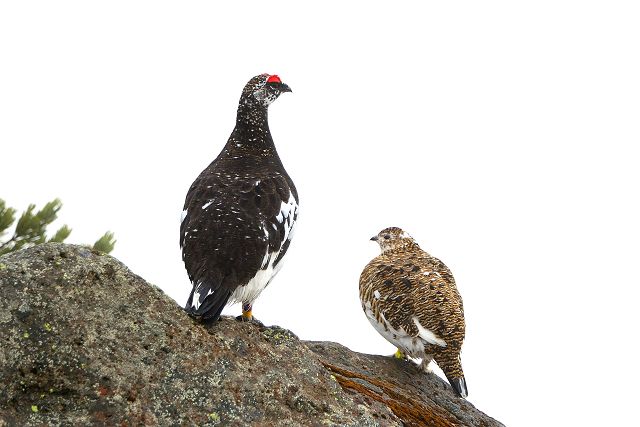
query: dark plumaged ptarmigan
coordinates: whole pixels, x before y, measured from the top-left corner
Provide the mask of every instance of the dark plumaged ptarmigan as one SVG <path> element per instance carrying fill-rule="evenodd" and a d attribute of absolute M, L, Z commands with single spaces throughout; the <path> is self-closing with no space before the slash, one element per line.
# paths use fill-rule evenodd
<path fill-rule="evenodd" d="M 283 93 L 292 91 L 277 75 L 261 74 L 251 79 L 244 88 L 238 106 L 236 125 L 224 148 L 217 157 L 193 182 L 186 197 L 180 230 L 180 244 L 184 263 L 193 287 L 185 308 L 188 313 L 198 319 L 209 322 L 217 320 L 223 308 L 229 301 L 242 303 L 242 320 L 252 320 L 252 304 L 282 266 L 282 260 L 289 247 L 298 213 L 298 195 L 293 182 L 285 170 L 276 150 L 268 125 L 268 106 Z"/>
<path fill-rule="evenodd" d="M 360 277 L 359 289 L 362 306 L 369 321 L 382 336 L 398 348 L 397 357 L 409 356 L 422 359 L 421 368 L 428 372 L 428 366 L 433 359 L 443 371 L 452 387 L 459 396 L 466 397 L 468 393 L 460 358 L 460 353 L 465 334 L 465 322 L 462 301 L 451 272 L 444 263 L 422 250 L 411 236 L 398 227 L 388 227 L 371 239 L 380 245 L 382 253 L 367 264 Z"/>

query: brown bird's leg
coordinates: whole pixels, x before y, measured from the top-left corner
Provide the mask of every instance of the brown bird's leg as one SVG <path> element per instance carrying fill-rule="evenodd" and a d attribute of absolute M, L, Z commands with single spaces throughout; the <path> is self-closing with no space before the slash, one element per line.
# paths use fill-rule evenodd
<path fill-rule="evenodd" d="M 433 355 L 425 355 L 422 360 L 420 367 L 425 373 L 431 373 L 432 369 L 429 365 L 433 359 Z"/>
<path fill-rule="evenodd" d="M 263 323 L 254 317 L 253 318 L 252 311 L 252 304 L 246 302 L 242 304 L 242 315 L 236 317 L 236 321 L 237 320 L 245 322 L 251 322 L 261 325 L 259 326 L 263 326 Z"/>

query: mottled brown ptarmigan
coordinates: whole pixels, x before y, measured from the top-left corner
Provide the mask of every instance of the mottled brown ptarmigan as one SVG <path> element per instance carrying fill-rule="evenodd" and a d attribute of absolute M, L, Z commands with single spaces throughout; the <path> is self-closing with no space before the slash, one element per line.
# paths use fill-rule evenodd
<path fill-rule="evenodd" d="M 460 358 L 460 353 L 465 334 L 465 324 L 462 300 L 459 294 L 451 271 L 439 260 L 421 249 L 414 239 L 400 228 L 390 226 L 371 239 L 380 245 L 382 253 L 367 264 L 360 277 L 359 289 L 362 306 L 369 321 L 382 336 L 398 348 L 397 357 L 407 356 L 422 359 L 421 368 L 428 373 L 428 364 L 434 359 L 458 395 L 465 398 L 468 394 Z"/>

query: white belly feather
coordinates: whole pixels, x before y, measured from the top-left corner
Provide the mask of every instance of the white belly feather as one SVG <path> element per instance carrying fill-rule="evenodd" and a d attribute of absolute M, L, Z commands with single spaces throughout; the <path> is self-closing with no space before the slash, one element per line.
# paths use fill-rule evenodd
<path fill-rule="evenodd" d="M 378 322 L 371 308 L 370 302 L 366 302 L 365 307 L 365 314 L 372 325 L 385 339 L 411 357 L 421 359 L 427 356 L 425 352 L 425 345 L 430 344 L 434 344 L 442 347 L 446 347 L 446 342 L 437 336 L 431 331 L 423 327 L 415 316 L 412 319 L 419 331 L 417 336 L 413 336 L 406 332 L 402 327 L 396 330 L 385 317 L 383 313 L 379 313 L 382 319 L 382 323 Z"/>

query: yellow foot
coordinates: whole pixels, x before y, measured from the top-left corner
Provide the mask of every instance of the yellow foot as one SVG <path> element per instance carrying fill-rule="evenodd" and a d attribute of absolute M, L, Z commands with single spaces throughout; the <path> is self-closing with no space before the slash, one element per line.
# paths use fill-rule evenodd
<path fill-rule="evenodd" d="M 394 357 L 397 359 L 402 359 L 402 360 L 406 359 L 406 357 L 402 352 L 400 349 L 396 349 L 398 350 L 394 353 Z"/>
<path fill-rule="evenodd" d="M 254 324 L 256 324 L 260 326 L 264 326 L 262 322 L 253 316 L 251 311 L 244 311 L 243 309 L 242 315 L 236 317 L 236 320 L 244 322 L 250 322 Z"/>
<path fill-rule="evenodd" d="M 254 318 L 252 314 L 252 311 L 244 311 L 243 309 L 242 314 L 242 315 L 236 317 L 236 320 L 246 322 L 250 322 L 254 320 Z"/>

